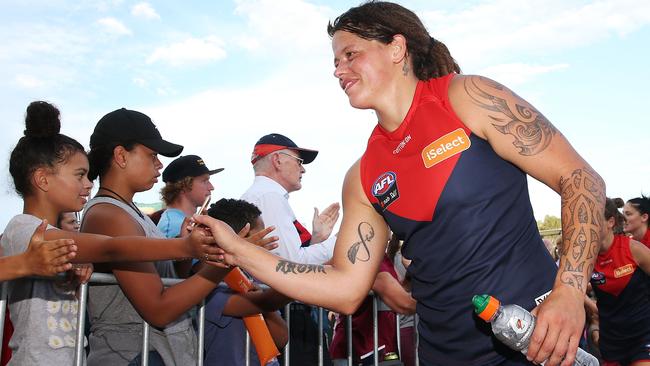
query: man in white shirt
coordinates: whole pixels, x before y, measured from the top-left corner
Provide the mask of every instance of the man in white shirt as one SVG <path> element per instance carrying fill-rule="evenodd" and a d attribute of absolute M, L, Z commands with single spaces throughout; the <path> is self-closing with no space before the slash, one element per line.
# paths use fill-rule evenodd
<path fill-rule="evenodd" d="M 274 133 L 261 137 L 255 145 L 251 160 L 255 173 L 255 179 L 251 187 L 242 195 L 242 199 L 256 205 L 262 213 L 262 218 L 266 225 L 275 227 L 273 234 L 279 236 L 278 247 L 272 252 L 291 261 L 300 263 L 321 264 L 327 261 L 332 257 L 336 237 L 330 235 L 339 215 L 340 204 L 333 203 L 320 213 L 315 207 L 311 233 L 299 223 L 288 201 L 289 193 L 302 189 L 301 179 L 305 171 L 303 164 L 309 164 L 316 158 L 318 151 L 298 147 L 292 140 L 280 134 Z M 292 365 L 302 365 L 317 364 L 316 358 L 318 354 L 318 337 L 316 324 L 311 316 L 311 307 L 295 303 L 291 305 L 290 337 Z"/>
<path fill-rule="evenodd" d="M 261 210 L 263 219 L 266 225 L 275 227 L 274 235 L 279 236 L 279 247 L 273 253 L 297 263 L 321 264 L 330 259 L 333 253 L 335 237 L 330 235 L 339 215 L 339 203 L 333 203 L 321 213 L 315 208 L 313 223 L 313 230 L 310 234 L 298 221 L 288 201 L 289 193 L 302 189 L 301 179 L 305 171 L 303 164 L 309 164 L 316 158 L 318 151 L 300 148 L 288 138 L 279 134 L 269 134 L 261 138 L 256 144 L 251 161 L 255 172 L 255 180 L 251 187 L 242 195 L 242 199 L 254 204 Z"/>

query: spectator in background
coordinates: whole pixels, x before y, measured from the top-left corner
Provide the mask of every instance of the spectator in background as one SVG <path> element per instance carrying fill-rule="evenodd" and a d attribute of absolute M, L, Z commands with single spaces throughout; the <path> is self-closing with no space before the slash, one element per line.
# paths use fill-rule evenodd
<path fill-rule="evenodd" d="M 77 212 L 64 212 L 59 215 L 56 226 L 62 230 L 70 231 L 74 232 L 78 232 L 80 228 L 79 213 Z"/>
<path fill-rule="evenodd" d="M 289 194 L 302 188 L 301 180 L 305 170 L 304 165 L 311 163 L 316 158 L 318 151 L 300 148 L 290 139 L 282 135 L 273 133 L 260 138 L 255 145 L 251 160 L 255 174 L 254 182 L 242 196 L 243 199 L 256 205 L 262 212 L 262 218 L 267 226 L 271 225 L 277 228 L 275 232 L 280 238 L 280 245 L 273 253 L 287 259 L 296 260 L 306 263 L 323 263 L 332 257 L 334 242 L 330 235 L 339 215 L 339 203 L 334 203 L 329 206 L 321 213 L 315 207 L 311 233 L 298 221 L 288 201 Z"/>
<path fill-rule="evenodd" d="M 163 170 L 162 179 L 165 185 L 161 190 L 161 195 L 166 208 L 162 213 L 157 226 L 167 238 L 181 236 L 181 228 L 184 221 L 196 213 L 197 208 L 201 206 L 205 199 L 210 196 L 211 192 L 214 188 L 210 181 L 210 176 L 225 170 L 221 168 L 212 170 L 208 168 L 202 159 L 196 155 L 185 155 L 174 160 Z"/>
<path fill-rule="evenodd" d="M 303 164 L 309 164 L 316 158 L 318 151 L 298 147 L 294 142 L 285 136 L 274 133 L 260 138 L 255 145 L 251 160 L 255 174 L 254 182 L 242 196 L 243 199 L 257 206 L 262 213 L 262 219 L 266 225 L 275 227 L 274 234 L 279 237 L 279 247 L 271 252 L 292 261 L 313 264 L 321 264 L 330 259 L 333 253 L 335 238 L 330 235 L 339 215 L 339 204 L 334 202 L 321 213 L 315 207 L 311 234 L 297 219 L 288 201 L 289 193 L 302 189 L 301 179 L 305 171 Z M 311 306 L 299 303 L 291 303 L 290 342 L 292 349 L 301 351 L 291 353 L 291 365 L 310 365 L 318 363 L 318 333 L 316 323 L 313 319 Z"/>
<path fill-rule="evenodd" d="M 416 351 L 415 315 L 407 313 L 399 317 L 399 322 L 401 342 L 400 353 L 399 352 L 400 359 L 405 366 L 415 366 Z M 401 253 L 402 242 L 393 232 L 387 248 L 387 255 L 391 258 L 400 283 L 405 291 L 408 295 L 408 301 L 413 301 L 413 309 L 415 312 L 415 301 L 411 296 L 411 279 L 409 274 L 407 273 L 407 269 L 411 261 L 403 257 Z"/>
<path fill-rule="evenodd" d="M 62 212 L 58 217 L 56 227 L 64 231 L 75 232 L 79 232 L 80 227 L 79 212 Z M 92 263 L 85 263 L 73 265 L 74 276 L 69 275 L 68 277 L 70 281 L 76 281 L 77 283 L 72 286 L 77 287 L 80 283 L 84 283 L 88 281 L 93 271 L 93 267 Z M 89 326 L 88 321 L 85 326 Z"/>
<path fill-rule="evenodd" d="M 79 232 L 80 228 L 80 215 L 78 211 L 74 212 L 64 212 L 59 215 L 56 226 L 62 230 L 73 232 Z M 81 283 L 85 283 L 89 281 L 94 268 L 91 262 L 87 264 L 76 264 L 73 266 L 78 279 Z M 87 337 L 90 332 L 90 324 L 87 310 L 84 315 L 85 319 L 84 332 L 84 336 Z M 87 355 L 89 348 L 86 343 L 85 349 Z M 77 290 L 77 298 L 79 298 L 79 287 Z"/>
<path fill-rule="evenodd" d="M 89 365 L 138 365 L 142 361 L 142 320 L 151 324 L 150 337 L 149 365 L 188 365 L 196 362 L 197 339 L 189 317 L 186 312 L 209 294 L 224 277 L 228 270 L 206 265 L 196 274 L 179 283 L 169 287 L 163 286 L 161 277 L 172 278 L 176 276 L 172 261 L 124 263 L 116 261 L 96 267 L 96 271 L 112 273 L 120 285 L 90 286 L 88 308 L 91 322 Z M 138 209 L 133 200 L 135 193 L 150 190 L 156 182 L 162 165 L 157 154 L 173 157 L 180 154 L 183 147 L 164 140 L 150 118 L 142 113 L 122 108 L 106 114 L 98 122 L 90 138 L 89 169 L 88 177 L 92 180 L 99 177 L 99 188 L 97 194 L 87 204 L 81 231 L 112 236 L 144 236 L 152 238 L 165 238 L 152 221 Z"/>
<path fill-rule="evenodd" d="M 15 216 L 10 220 L 0 241 L 4 252 L 9 255 L 18 255 L 39 248 L 33 244 L 34 231 L 43 239 L 72 239 L 74 245 L 68 240 L 64 241 L 72 252 L 59 265 L 71 269 L 67 261 L 77 263 L 119 261 L 144 261 L 193 256 L 202 256 L 209 240 L 198 230 L 186 239 L 167 240 L 140 238 L 119 238 L 65 231 L 44 223 L 56 223 L 61 212 L 79 211 L 83 208 L 93 184 L 87 179 L 88 161 L 85 150 L 79 142 L 60 133 L 60 112 L 55 106 L 43 101 L 31 102 L 27 109 L 24 133 L 11 153 L 9 168 L 16 191 L 22 197 L 24 205 L 23 213 Z M 10 364 L 22 365 L 27 364 L 68 365 L 73 362 L 76 339 L 74 318 L 79 305 L 72 286 L 63 286 L 57 281 L 29 278 L 22 278 L 9 283 L 8 302 L 15 331 L 10 341 L 13 353 Z M 44 266 L 41 270 L 52 273 L 51 266 Z M 74 270 L 71 275 L 79 275 Z"/>
<path fill-rule="evenodd" d="M 245 344 L 246 330 L 242 317 L 262 313 L 277 348 L 282 349 L 286 344 L 288 337 L 287 326 L 277 310 L 284 306 L 291 300 L 272 289 L 263 291 L 259 290 L 242 293 L 237 293 L 225 287 L 223 283 L 206 298 L 204 356 L 204 365 L 218 365 L 245 366 Z M 254 233 L 264 229 L 264 224 L 261 218 L 259 209 L 254 205 L 243 200 L 227 199 L 222 199 L 210 206 L 207 214 L 226 223 L 236 232 L 240 232 L 246 224 L 250 224 L 249 233 Z M 260 365 L 254 345 L 251 342 L 250 365 Z M 279 366 L 277 360 L 268 364 Z"/>
<path fill-rule="evenodd" d="M 161 195 L 166 207 L 162 212 L 157 223 L 158 229 L 168 238 L 180 237 L 189 234 L 183 227 L 189 223 L 189 219 L 210 195 L 214 188 L 210 181 L 210 176 L 224 170 L 223 168 L 210 170 L 198 155 L 185 155 L 174 160 L 163 170 L 162 179 L 165 185 L 161 190 Z M 193 261 L 189 259 L 174 262 L 176 274 L 181 278 L 185 278 L 189 275 Z"/>
<path fill-rule="evenodd" d="M 625 217 L 624 231 L 632 236 L 636 240 L 650 247 L 650 197 L 642 196 L 628 200 L 623 209 L 623 213 Z"/>
<path fill-rule="evenodd" d="M 377 276 L 373 286 L 373 291 L 379 291 L 383 301 L 395 312 L 405 315 L 413 315 L 415 312 L 416 301 L 411 296 L 409 292 L 405 290 L 401 282 L 406 276 L 406 268 L 401 252 L 401 240 L 393 233 L 387 247 L 387 257 L 391 264 L 388 271 L 380 271 Z M 395 261 L 399 262 L 398 266 Z"/>
<path fill-rule="evenodd" d="M 46 225 L 41 224 L 30 240 L 27 250 L 23 253 L 11 256 L 3 256 L 3 250 L 0 246 L 0 282 L 7 281 L 22 277 L 37 276 L 52 276 L 70 269 L 71 265 L 68 261 L 70 257 L 74 255 L 76 249 L 66 240 L 44 241 L 43 236 Z M 0 360 L 0 365 L 3 366 L 7 364 L 11 358 L 12 351 L 8 344 L 14 330 L 10 317 L 9 310 L 6 306 L 2 343 L 2 356 Z"/>
<path fill-rule="evenodd" d="M 385 355 L 389 353 L 397 353 L 397 325 L 395 313 L 410 315 L 415 314 L 416 302 L 398 281 L 398 276 L 393 265 L 393 259 L 390 255 L 395 252 L 395 245 L 399 246 L 399 240 L 394 236 L 388 246 L 389 252 L 384 256 L 371 290 L 378 296 L 378 353 L 380 361 L 384 360 Z M 354 364 L 374 365 L 373 351 L 374 347 L 373 334 L 373 303 L 372 296 L 367 296 L 352 316 L 352 330 L 353 360 Z M 334 329 L 334 333 L 330 352 L 335 366 L 347 365 L 347 350 L 346 317 L 337 314 Z"/>

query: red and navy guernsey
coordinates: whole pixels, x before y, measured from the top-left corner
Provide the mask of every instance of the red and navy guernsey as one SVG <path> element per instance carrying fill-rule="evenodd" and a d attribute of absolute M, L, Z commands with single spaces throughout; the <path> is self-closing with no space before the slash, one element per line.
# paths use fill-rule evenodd
<path fill-rule="evenodd" d="M 497 155 L 486 141 L 476 136 L 460 120 L 453 111 L 448 98 L 448 86 L 454 74 L 419 82 L 409 112 L 397 130 L 388 132 L 378 125 L 373 130 L 360 164 L 360 171 L 363 188 L 372 205 L 404 243 L 403 256 L 413 260 L 408 270 L 413 279 L 412 292 L 418 303 L 420 342 L 419 356 L 424 365 L 468 365 L 527 364 L 522 355 L 508 349 L 493 337 L 489 324 L 474 316 L 471 300 L 474 294 L 490 294 L 500 299 L 503 304 L 515 303 L 530 310 L 543 300 L 552 287 L 557 269 L 554 262 L 545 248 L 538 232 L 528 193 L 526 174 L 517 167 Z"/>
<path fill-rule="evenodd" d="M 599 312 L 600 340 L 600 349 L 604 359 L 609 361 L 626 360 L 639 356 L 639 353 L 645 353 L 644 359 L 650 359 L 650 294 L 647 275 L 639 268 L 630 251 L 630 238 L 623 235 L 615 235 L 612 245 L 606 252 L 599 254 L 592 275 L 591 282 L 597 298 L 597 304 Z"/>

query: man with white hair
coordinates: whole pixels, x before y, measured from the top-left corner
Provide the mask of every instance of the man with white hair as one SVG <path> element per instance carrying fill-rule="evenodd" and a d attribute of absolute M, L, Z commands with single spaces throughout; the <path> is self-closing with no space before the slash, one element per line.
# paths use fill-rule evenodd
<path fill-rule="evenodd" d="M 335 240 L 334 236 L 329 237 L 338 218 L 340 206 L 334 202 L 321 213 L 315 207 L 311 233 L 298 221 L 288 201 L 289 194 L 302 188 L 301 179 L 306 170 L 303 165 L 311 163 L 316 157 L 319 151 L 299 147 L 290 139 L 280 134 L 274 133 L 261 137 L 256 144 L 251 159 L 255 174 L 255 179 L 251 187 L 243 194 L 242 199 L 254 204 L 262 211 L 262 218 L 266 225 L 275 227 L 274 235 L 279 236 L 278 247 L 272 252 L 293 262 L 315 264 L 321 264 L 332 258 Z M 318 334 L 316 324 L 311 315 L 311 306 L 292 302 L 290 314 L 291 318 L 290 341 L 293 350 L 301 350 L 291 352 L 291 365 L 302 365 L 317 364 L 318 346 Z"/>
<path fill-rule="evenodd" d="M 334 238 L 328 239 L 339 215 L 339 203 L 333 203 L 321 213 L 315 207 L 312 232 L 307 231 L 296 219 L 295 215 L 288 201 L 289 194 L 302 188 L 301 179 L 305 171 L 304 165 L 311 163 L 317 157 L 318 151 L 300 148 L 291 139 L 276 133 L 264 136 L 256 143 L 251 160 L 255 173 L 255 179 L 253 185 L 243 194 L 242 199 L 255 204 L 262 212 L 263 220 L 267 226 L 275 226 L 274 234 L 280 238 L 278 247 L 273 253 L 298 263 L 321 264 L 330 259 L 333 253 Z"/>

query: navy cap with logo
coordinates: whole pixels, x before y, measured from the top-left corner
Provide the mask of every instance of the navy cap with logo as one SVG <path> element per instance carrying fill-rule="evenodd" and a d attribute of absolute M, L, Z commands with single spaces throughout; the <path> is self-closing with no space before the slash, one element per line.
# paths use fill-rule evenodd
<path fill-rule="evenodd" d="M 205 174 L 213 175 L 224 170 L 225 169 L 221 168 L 210 170 L 199 156 L 195 155 L 185 155 L 187 156 L 182 156 L 172 161 L 164 170 L 162 174 L 162 180 L 166 183 L 172 183 L 180 181 L 187 177 L 196 177 Z"/>
<path fill-rule="evenodd" d="M 251 159 L 251 163 L 254 164 L 261 158 L 275 151 L 286 149 L 298 152 L 303 160 L 303 164 L 309 164 L 316 158 L 318 151 L 316 150 L 301 148 L 296 145 L 292 140 L 285 136 L 277 133 L 272 133 L 262 137 L 256 142 Z"/>
<path fill-rule="evenodd" d="M 151 119 L 146 115 L 137 111 L 122 108 L 111 112 L 102 117 L 98 122 L 90 139 L 90 149 L 115 143 L 122 143 L 133 142 L 141 144 L 158 153 L 164 156 L 171 157 L 177 156 L 183 151 L 183 146 L 171 143 L 163 139 L 160 133 Z"/>

